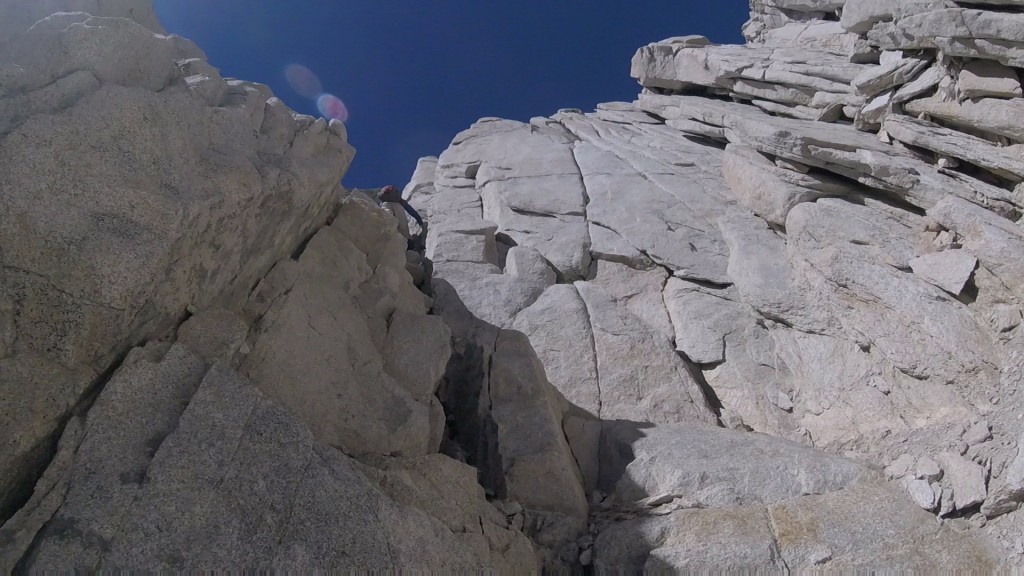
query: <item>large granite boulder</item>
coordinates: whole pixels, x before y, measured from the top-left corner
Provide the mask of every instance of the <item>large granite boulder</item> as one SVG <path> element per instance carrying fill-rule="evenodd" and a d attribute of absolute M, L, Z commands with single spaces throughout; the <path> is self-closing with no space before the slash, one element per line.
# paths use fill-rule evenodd
<path fill-rule="evenodd" d="M 27 492 L 69 411 L 131 347 L 178 324 L 190 308 L 241 307 L 253 285 L 280 259 L 288 255 L 331 216 L 340 199 L 336 184 L 354 155 L 341 125 L 294 114 L 260 84 L 223 80 L 193 44 L 180 38 L 159 35 L 131 20 L 75 13 L 50 16 L 0 51 L 4 73 L 0 75 L 0 237 L 2 270 L 0 294 L 0 412 L 8 415 L 0 423 L 0 517 L 6 517 Z M 101 15 L 118 15 L 133 10 L 138 19 L 146 20 L 143 2 L 102 3 Z M 13 2 L 3 8 L 27 14 L 26 2 Z M 33 3 L 32 11 L 53 3 Z"/>

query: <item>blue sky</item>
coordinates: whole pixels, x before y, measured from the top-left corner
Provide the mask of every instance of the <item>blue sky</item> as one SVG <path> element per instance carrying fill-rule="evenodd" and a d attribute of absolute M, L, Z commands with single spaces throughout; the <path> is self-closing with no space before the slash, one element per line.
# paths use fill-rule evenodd
<path fill-rule="evenodd" d="M 441 153 L 455 135 L 481 117 L 494 116 L 525 121 L 534 116 L 552 115 L 560 108 L 591 110 L 599 102 L 634 99 L 640 88 L 629 76 L 629 60 L 638 47 L 658 39 L 687 34 L 702 34 L 719 43 L 741 42 L 740 27 L 747 17 L 747 0 L 313 0 L 154 0 L 158 15 L 168 31 L 190 38 L 206 51 L 210 62 L 225 75 L 268 84 L 281 99 L 298 111 L 319 116 L 315 103 L 292 90 L 283 73 L 288 64 L 302 64 L 317 73 L 325 91 L 340 97 L 349 109 L 348 138 L 359 152 L 343 184 L 362 188 L 405 184 L 419 157 Z"/>

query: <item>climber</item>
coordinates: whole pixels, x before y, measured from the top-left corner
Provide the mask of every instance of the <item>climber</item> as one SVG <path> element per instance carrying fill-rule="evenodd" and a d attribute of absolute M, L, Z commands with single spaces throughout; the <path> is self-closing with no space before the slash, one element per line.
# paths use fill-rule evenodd
<path fill-rule="evenodd" d="M 402 197 L 400 192 L 394 185 L 388 185 L 382 188 L 378 199 L 397 219 L 399 223 L 399 232 L 408 239 L 409 245 L 407 249 L 421 251 L 421 245 L 425 238 L 427 226 L 420 214 Z M 410 233 L 406 213 L 414 219 L 420 228 L 420 232 L 414 236 Z"/>

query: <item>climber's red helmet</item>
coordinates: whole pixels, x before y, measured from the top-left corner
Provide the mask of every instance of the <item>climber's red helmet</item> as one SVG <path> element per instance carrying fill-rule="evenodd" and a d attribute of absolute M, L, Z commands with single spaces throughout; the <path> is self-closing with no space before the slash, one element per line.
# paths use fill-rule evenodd
<path fill-rule="evenodd" d="M 396 186 L 388 185 L 381 188 L 380 200 L 383 202 L 401 202 L 401 194 Z"/>

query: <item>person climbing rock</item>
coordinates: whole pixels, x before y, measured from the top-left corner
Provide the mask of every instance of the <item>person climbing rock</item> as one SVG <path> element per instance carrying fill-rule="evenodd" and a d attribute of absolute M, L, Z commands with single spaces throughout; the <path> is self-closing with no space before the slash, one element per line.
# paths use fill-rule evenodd
<path fill-rule="evenodd" d="M 382 188 L 378 198 L 382 205 L 394 215 L 399 223 L 399 232 L 408 239 L 409 243 L 408 249 L 422 252 L 423 244 L 425 240 L 427 227 L 426 223 L 419 213 L 402 197 L 400 191 L 394 185 L 387 185 Z M 414 236 L 410 231 L 406 214 L 412 217 L 420 228 L 420 232 Z"/>

